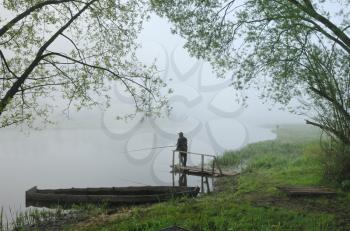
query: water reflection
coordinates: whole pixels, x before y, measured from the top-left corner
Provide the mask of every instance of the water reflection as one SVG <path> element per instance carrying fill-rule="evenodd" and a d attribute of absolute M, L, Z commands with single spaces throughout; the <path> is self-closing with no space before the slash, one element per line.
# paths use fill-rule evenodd
<path fill-rule="evenodd" d="M 187 174 L 183 173 L 182 173 L 180 174 L 179 175 L 179 181 L 178 182 L 179 186 L 186 186 L 187 188 Z"/>
<path fill-rule="evenodd" d="M 214 188 L 213 187 L 214 177 L 200 176 L 191 175 L 186 173 L 181 173 L 179 174 L 178 175 L 178 186 L 186 187 L 189 186 L 193 186 L 192 184 L 190 185 L 188 183 L 188 179 L 191 179 L 191 182 L 196 182 L 196 186 L 200 187 L 200 193 L 202 194 L 206 194 L 212 192 Z"/>

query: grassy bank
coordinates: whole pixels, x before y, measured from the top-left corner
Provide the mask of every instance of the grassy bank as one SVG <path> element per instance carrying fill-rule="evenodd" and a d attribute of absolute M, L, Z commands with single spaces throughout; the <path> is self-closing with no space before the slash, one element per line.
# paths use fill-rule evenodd
<path fill-rule="evenodd" d="M 337 189 L 339 193 L 336 197 L 330 198 L 323 197 L 317 198 L 289 198 L 284 194 L 276 190 L 276 186 L 289 185 L 322 185 L 336 187 L 334 183 L 323 180 L 323 164 L 324 154 L 319 144 L 319 132 L 315 130 L 311 131 L 304 127 L 288 126 L 281 126 L 276 132 L 278 136 L 275 141 L 268 141 L 249 145 L 241 150 L 226 152 L 220 159 L 221 164 L 227 168 L 237 168 L 237 166 L 244 166 L 242 174 L 236 178 L 222 178 L 215 183 L 219 191 L 199 198 L 176 200 L 147 207 L 138 207 L 126 209 L 116 214 L 95 217 L 89 221 L 68 228 L 65 230 L 82 230 L 87 231 L 128 230 L 157 230 L 175 224 L 194 231 L 201 230 L 315 230 L 350 230 L 349 208 L 350 194 Z"/>

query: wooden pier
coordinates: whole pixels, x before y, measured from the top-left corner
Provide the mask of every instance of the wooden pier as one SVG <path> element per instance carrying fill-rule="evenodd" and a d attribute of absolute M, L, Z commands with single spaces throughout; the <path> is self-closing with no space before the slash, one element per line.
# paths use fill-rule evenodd
<path fill-rule="evenodd" d="M 217 169 L 214 169 L 214 171 L 210 168 L 202 168 L 199 166 L 182 166 L 178 164 L 171 166 L 173 170 L 176 173 L 185 173 L 189 175 L 201 176 L 216 177 L 231 176 L 235 176 L 239 174 L 239 173 L 228 172 L 226 171 L 221 171 Z"/>
<path fill-rule="evenodd" d="M 172 164 L 170 167 L 172 168 L 171 172 L 173 173 L 173 187 L 175 184 L 175 176 L 174 176 L 176 173 L 189 175 L 200 176 L 201 178 L 201 189 L 203 193 L 204 185 L 205 183 L 207 187 L 207 191 L 209 191 L 209 184 L 208 177 L 212 177 L 211 178 L 215 177 L 234 176 L 238 175 L 240 173 L 235 172 L 231 172 L 225 171 L 222 170 L 217 159 L 217 156 L 213 155 L 206 154 L 200 153 L 187 152 L 188 155 L 196 155 L 201 157 L 201 164 L 196 166 L 182 166 L 180 160 L 179 151 L 175 150 L 173 152 L 172 160 Z M 205 165 L 204 158 L 207 157 L 211 158 L 211 160 L 210 165 Z M 176 153 L 178 153 L 179 158 L 179 162 L 180 163 L 176 164 Z"/>

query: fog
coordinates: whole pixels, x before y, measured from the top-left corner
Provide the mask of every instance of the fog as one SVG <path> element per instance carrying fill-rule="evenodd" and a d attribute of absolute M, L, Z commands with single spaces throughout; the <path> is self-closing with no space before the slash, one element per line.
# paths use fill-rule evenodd
<path fill-rule="evenodd" d="M 276 138 L 271 129 L 279 124 L 302 123 L 304 118 L 278 109 L 279 105 L 264 104 L 253 89 L 243 93 L 249 97 L 246 108 L 237 102 L 237 95 L 243 94 L 229 87 L 230 77 L 218 80 L 208 64 L 190 57 L 183 47 L 184 39 L 170 33 L 170 26 L 165 20 L 153 15 L 145 25 L 139 39 L 142 46 L 138 53 L 140 60 L 147 64 L 156 63 L 162 77 L 175 92 L 168 98 L 173 109 L 168 117 L 154 118 L 145 118 L 138 114 L 132 121 L 116 120 L 117 115 L 132 113 L 135 109 L 130 98 L 114 82 L 111 107 L 106 109 L 96 108 L 90 110 L 84 109 L 78 112 L 71 110 L 68 119 L 62 111 L 64 107 L 58 108 L 52 117 L 56 124 L 37 131 L 19 127 L 2 129 L 0 133 L 1 150 L 0 155 L 0 206 L 7 208 L 24 209 L 24 191 L 36 185 L 40 188 L 91 187 L 103 186 L 107 187 L 133 185 L 158 185 L 171 184 L 170 168 L 172 148 L 140 152 L 132 152 L 130 150 L 176 144 L 177 133 L 183 131 L 189 142 L 189 151 L 219 155 L 225 150 L 238 149 L 249 143 Z M 189 184 L 197 184 L 198 180 L 192 179 Z M 192 159 L 189 161 L 195 164 L 198 160 Z"/>

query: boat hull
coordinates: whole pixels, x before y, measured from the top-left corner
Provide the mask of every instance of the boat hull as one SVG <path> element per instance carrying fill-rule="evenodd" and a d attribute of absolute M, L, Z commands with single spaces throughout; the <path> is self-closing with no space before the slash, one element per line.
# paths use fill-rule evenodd
<path fill-rule="evenodd" d="M 181 197 L 196 197 L 199 192 L 199 187 L 178 187 L 156 186 L 145 186 L 143 187 L 124 187 L 102 188 L 82 188 L 60 189 L 47 189 L 41 190 L 34 187 L 26 191 L 26 206 L 46 207 L 59 206 L 66 207 L 75 204 L 107 204 L 111 206 L 133 205 L 140 204 L 157 203 Z"/>

